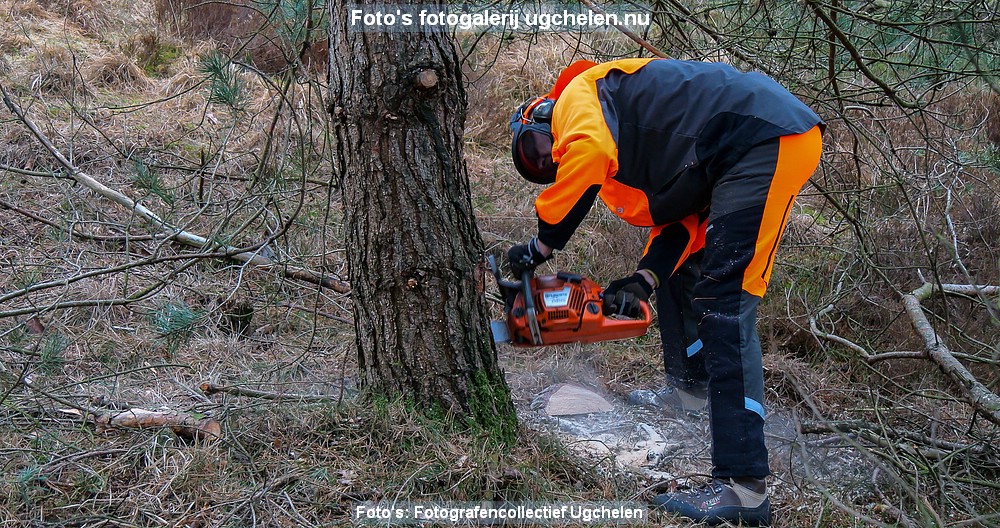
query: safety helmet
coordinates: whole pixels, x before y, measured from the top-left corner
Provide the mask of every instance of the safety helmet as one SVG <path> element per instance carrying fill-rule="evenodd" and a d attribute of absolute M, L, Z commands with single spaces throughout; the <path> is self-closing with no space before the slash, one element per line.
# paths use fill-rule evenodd
<path fill-rule="evenodd" d="M 554 141 L 551 131 L 551 123 L 555 100 L 544 96 L 527 101 L 521 105 L 511 117 L 510 124 L 512 135 L 511 153 L 515 167 L 522 177 L 533 183 L 546 185 L 555 182 L 557 165 L 552 158 L 552 150 Z"/>

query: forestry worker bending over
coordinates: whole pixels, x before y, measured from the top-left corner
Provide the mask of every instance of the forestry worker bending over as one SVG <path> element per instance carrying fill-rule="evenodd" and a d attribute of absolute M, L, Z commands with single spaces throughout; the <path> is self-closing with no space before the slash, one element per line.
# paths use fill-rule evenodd
<path fill-rule="evenodd" d="M 779 241 L 798 192 L 819 164 L 823 123 L 816 114 L 773 80 L 759 73 L 741 73 L 728 65 L 663 59 L 624 59 L 601 64 L 579 61 L 563 71 L 551 93 L 523 104 L 511 118 L 513 161 L 521 176 L 534 183 L 548 185 L 535 200 L 539 234 L 526 244 L 511 247 L 508 256 L 515 277 L 549 259 L 553 250 L 562 250 L 598 197 L 625 222 L 652 229 L 636 273 L 610 283 L 604 294 L 604 312 L 637 316 L 640 302 L 655 292 L 668 386 L 655 394 L 657 404 L 690 412 L 709 411 L 712 435 L 713 482 L 696 489 L 658 495 L 653 501 L 657 508 L 716 525 L 724 520 L 767 525 L 771 518 L 764 477 L 770 475 L 763 431 L 765 413 L 761 350 L 755 326 L 757 307 L 767 287 Z"/>

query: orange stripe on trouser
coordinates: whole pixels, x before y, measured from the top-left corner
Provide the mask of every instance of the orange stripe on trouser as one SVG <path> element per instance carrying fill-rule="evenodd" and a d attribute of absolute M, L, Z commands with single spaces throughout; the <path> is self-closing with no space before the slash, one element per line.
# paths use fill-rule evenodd
<path fill-rule="evenodd" d="M 778 157 L 775 170 L 767 196 L 754 255 L 744 274 L 743 289 L 754 296 L 763 297 L 773 269 L 772 263 L 794 201 L 802 187 L 817 168 L 822 150 L 822 135 L 818 126 L 802 134 L 785 136 L 780 138 Z"/>

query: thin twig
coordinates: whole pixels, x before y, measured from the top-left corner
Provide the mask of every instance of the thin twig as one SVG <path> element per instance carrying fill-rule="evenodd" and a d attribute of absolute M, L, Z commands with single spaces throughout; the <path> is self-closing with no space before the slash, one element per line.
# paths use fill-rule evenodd
<path fill-rule="evenodd" d="M 52 178 L 67 178 L 67 176 L 57 172 L 46 172 L 36 171 L 15 167 L 0 163 L 0 170 L 10 172 L 24 176 Z"/>
<path fill-rule="evenodd" d="M 69 177 L 97 194 L 118 204 L 159 228 L 168 238 L 184 245 L 200 248 L 211 248 L 225 253 L 226 258 L 265 269 L 278 269 L 287 277 L 312 283 L 342 293 L 348 293 L 350 288 L 348 283 L 311 270 L 284 265 L 260 255 L 259 251 L 233 247 L 219 244 L 207 238 L 176 227 L 159 217 L 156 213 L 117 190 L 112 189 L 80 170 L 67 159 L 13 100 L 4 85 L 0 83 L 0 93 L 6 106 L 29 130 L 38 141 L 68 172 Z"/>
<path fill-rule="evenodd" d="M 907 431 L 901 431 L 859 420 L 833 420 L 829 421 L 809 420 L 800 421 L 800 432 L 808 434 L 830 433 L 841 434 L 858 433 L 862 431 L 872 431 L 887 437 L 902 439 L 907 441 L 932 447 L 936 449 L 957 452 L 966 452 L 974 455 L 994 457 L 994 450 L 991 446 L 976 444 L 965 444 L 932 438 L 923 434 Z"/>
<path fill-rule="evenodd" d="M 920 105 L 910 101 L 903 100 L 894 89 L 878 76 L 865 64 L 865 60 L 861 53 L 837 24 L 816 0 L 806 0 L 806 2 L 829 29 L 831 33 L 851 57 L 852 61 L 861 73 L 879 87 L 887 97 L 901 107 L 909 109 L 921 109 Z"/>
<path fill-rule="evenodd" d="M 876 467 L 872 474 L 871 480 L 872 488 L 875 489 L 883 504 L 889 512 L 893 514 L 900 523 L 906 528 L 915 528 L 917 526 L 907 514 L 897 507 L 893 505 L 879 484 L 878 479 L 881 472 L 880 468 Z"/>
<path fill-rule="evenodd" d="M 72 237 L 104 242 L 126 242 L 147 241 L 156 239 L 158 237 L 151 235 L 97 235 L 78 231 L 72 228 L 67 228 L 53 221 L 47 219 L 31 211 L 24 209 L 4 200 L 0 200 L 0 209 L 9 209 L 21 215 L 54 228 L 62 232 L 67 233 Z"/>
<path fill-rule="evenodd" d="M 654 55 L 661 58 L 670 58 L 667 54 L 661 51 L 650 43 L 628 28 L 623 25 L 616 23 L 610 24 L 626 36 Z M 606 14 L 604 10 L 596 5 L 590 0 L 580 0 L 586 7 L 595 12 L 602 15 Z"/>
<path fill-rule="evenodd" d="M 818 318 L 830 312 L 835 307 L 831 304 L 819 311 L 816 316 L 809 317 L 809 328 L 814 337 L 842 345 L 858 353 L 869 365 L 882 361 L 898 359 L 929 359 L 927 351 L 892 351 L 877 353 L 870 352 L 862 346 L 839 335 L 823 331 L 819 327 L 817 322 Z M 966 295 L 975 295 L 974 291 L 984 295 L 997 291 L 994 287 L 959 285 L 949 284 L 944 286 L 943 292 L 948 293 Z M 952 350 L 953 355 L 957 358 L 969 361 L 987 364 L 997 364 L 999 362 Z"/>

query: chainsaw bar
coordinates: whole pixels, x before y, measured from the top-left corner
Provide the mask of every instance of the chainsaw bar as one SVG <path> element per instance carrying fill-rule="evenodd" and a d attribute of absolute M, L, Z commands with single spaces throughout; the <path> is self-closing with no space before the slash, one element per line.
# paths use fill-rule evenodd
<path fill-rule="evenodd" d="M 507 343 L 511 341 L 510 333 L 506 321 L 495 320 L 491 320 L 490 323 L 492 338 L 494 343 Z"/>

